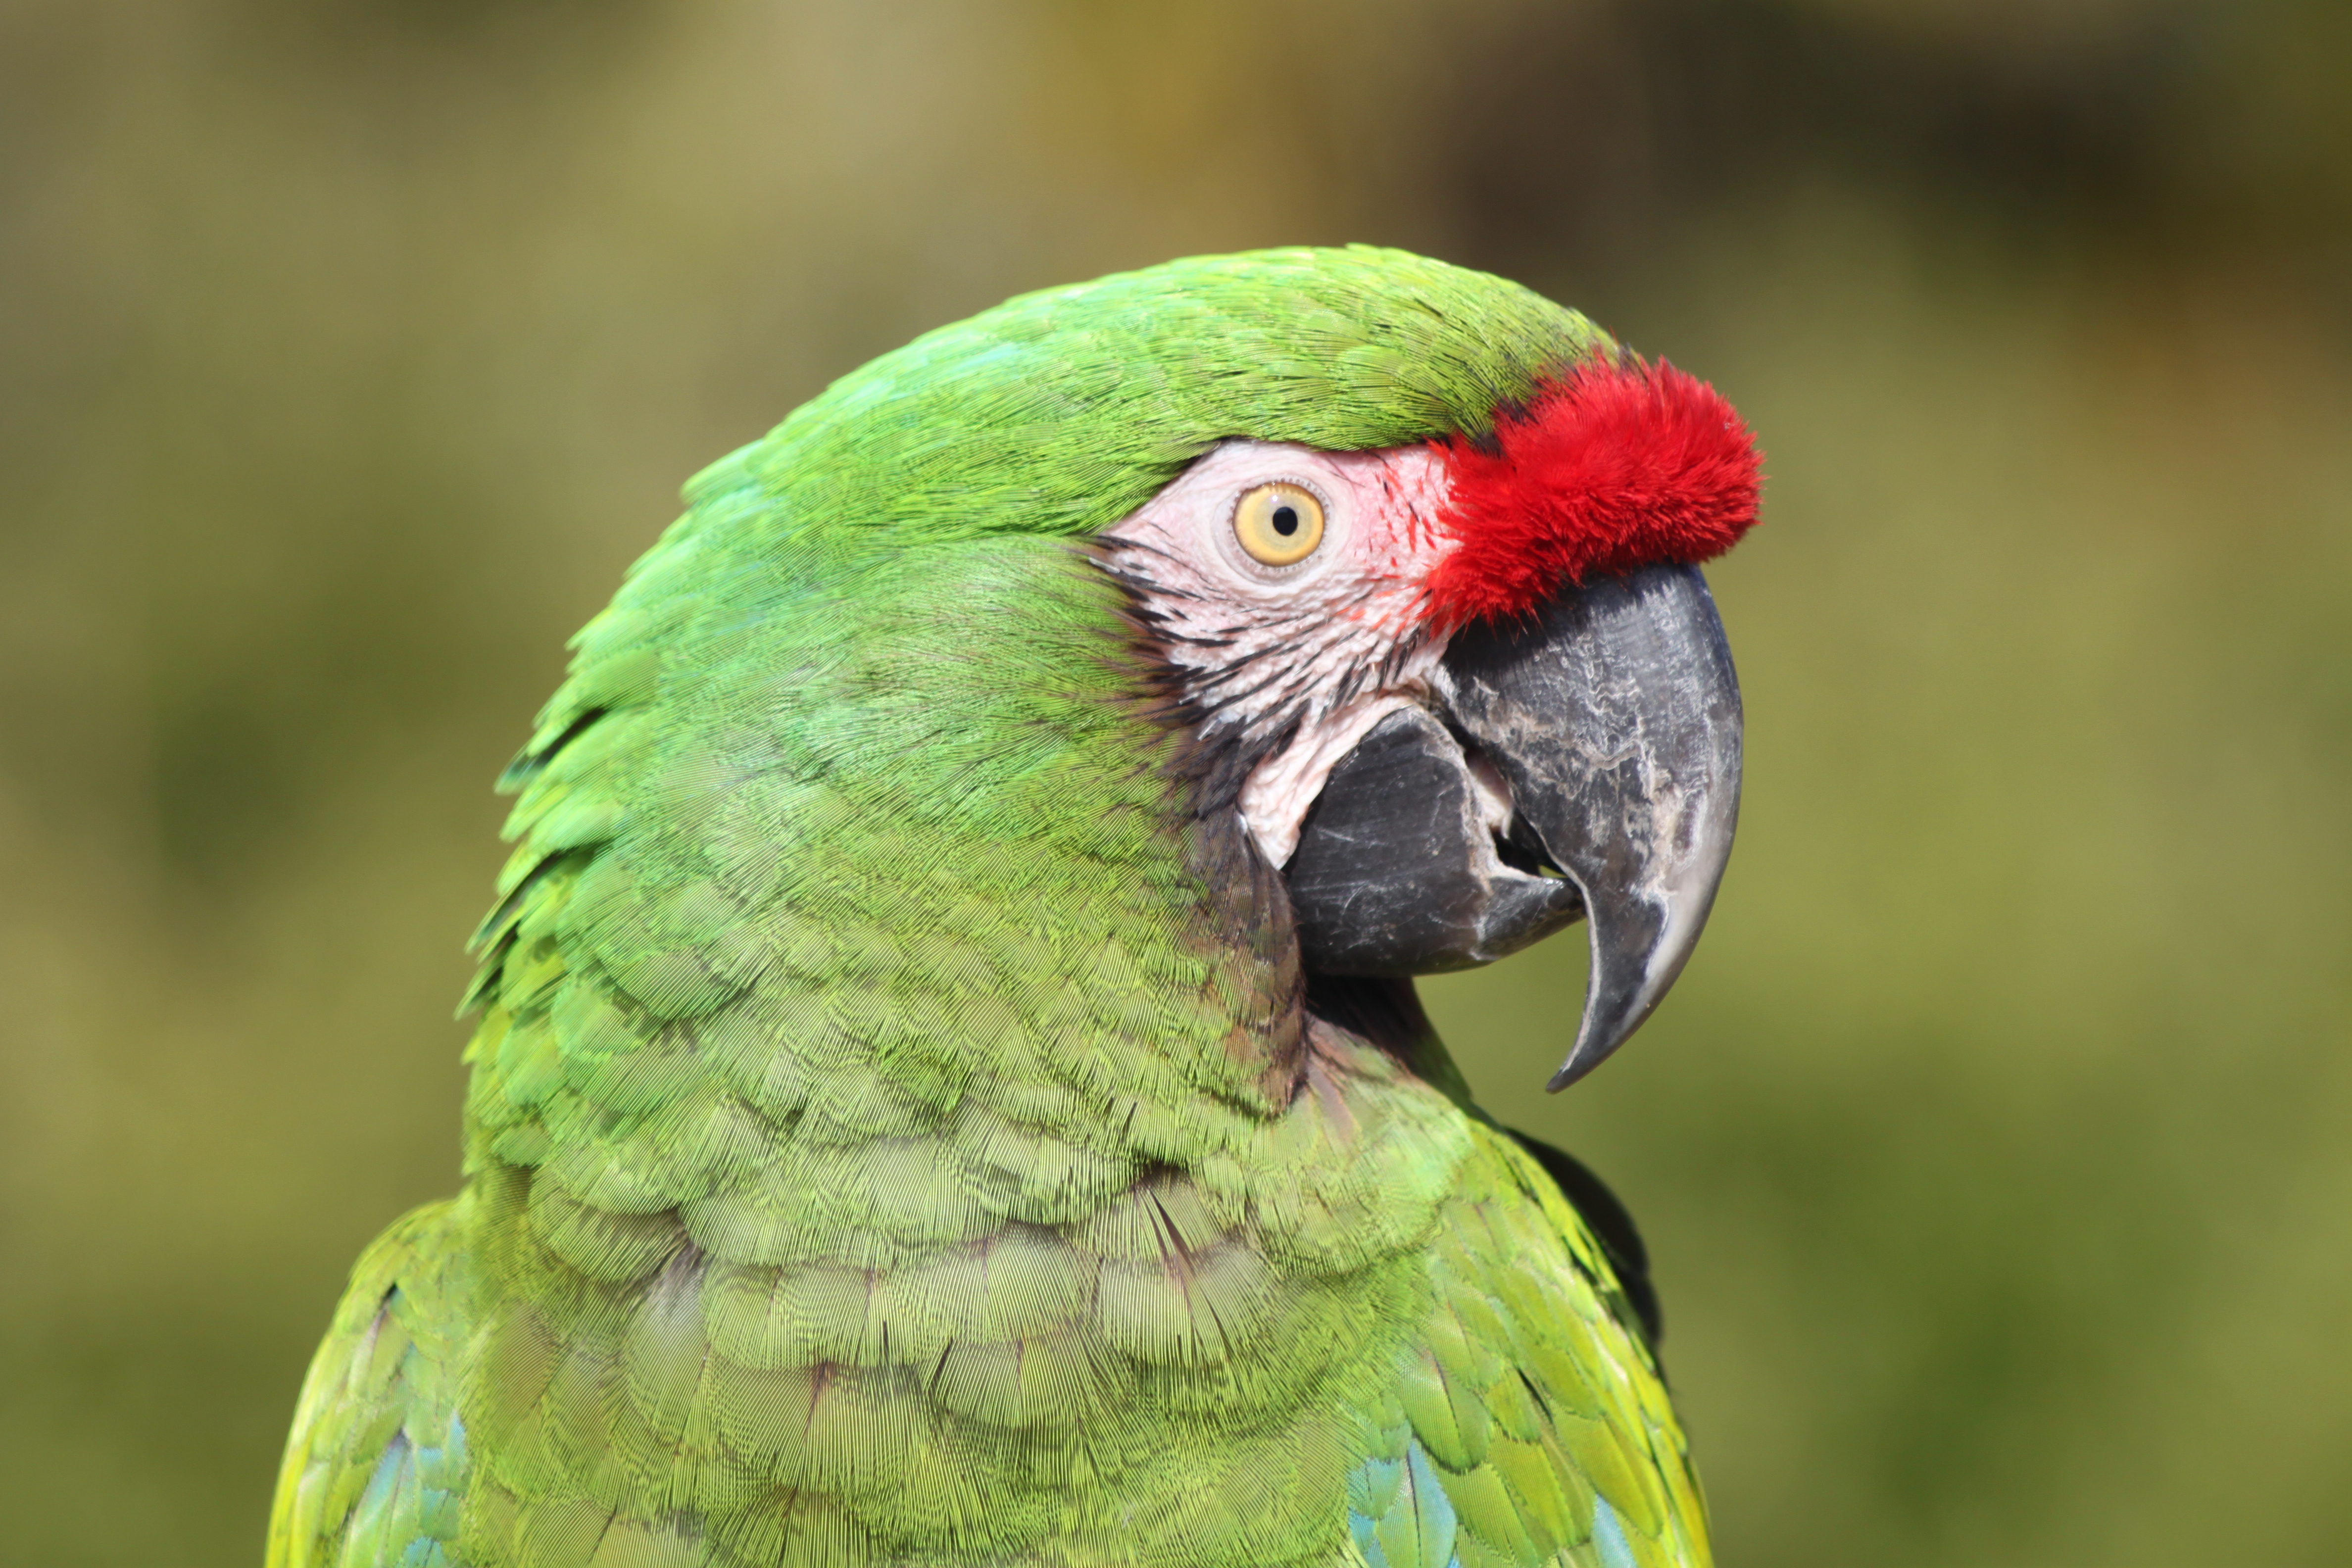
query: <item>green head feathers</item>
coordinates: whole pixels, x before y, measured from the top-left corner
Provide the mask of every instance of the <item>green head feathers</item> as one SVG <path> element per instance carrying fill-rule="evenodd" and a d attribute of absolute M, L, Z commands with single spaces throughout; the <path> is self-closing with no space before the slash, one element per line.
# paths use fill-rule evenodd
<path fill-rule="evenodd" d="M 1589 354 L 1607 340 L 1583 318 L 1508 281 L 1397 251 L 1355 247 L 1196 258 L 1029 295 L 925 336 L 841 379 L 762 441 L 689 484 L 689 499 L 740 464 L 791 509 L 793 521 L 844 533 L 878 528 L 898 544 L 1012 533 L 1076 537 L 1124 517 L 1213 443 L 1237 437 L 1353 451 L 1489 428 L 1496 407 L 1524 402 L 1539 378 Z"/>

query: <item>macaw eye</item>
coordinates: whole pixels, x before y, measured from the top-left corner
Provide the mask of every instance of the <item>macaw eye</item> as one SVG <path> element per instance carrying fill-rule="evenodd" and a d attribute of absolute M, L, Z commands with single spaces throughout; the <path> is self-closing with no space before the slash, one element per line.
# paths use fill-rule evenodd
<path fill-rule="evenodd" d="M 1251 558 L 1265 566 L 1281 567 L 1292 565 L 1308 557 L 1322 542 L 1325 524 L 1323 504 L 1309 491 L 1297 484 L 1277 481 L 1256 486 L 1239 498 L 1233 524 L 1237 542 Z"/>

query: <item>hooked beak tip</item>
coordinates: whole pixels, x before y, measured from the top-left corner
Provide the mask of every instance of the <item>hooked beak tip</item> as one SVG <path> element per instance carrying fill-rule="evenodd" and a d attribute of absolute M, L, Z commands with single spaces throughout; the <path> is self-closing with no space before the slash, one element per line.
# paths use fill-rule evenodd
<path fill-rule="evenodd" d="M 1636 911 L 1595 908 L 1591 921 L 1591 970 L 1576 1041 L 1561 1067 L 1547 1082 L 1547 1092 L 1558 1093 L 1593 1071 L 1638 1031 L 1676 982 L 1704 926 L 1715 889 L 1709 885 L 1696 906 L 1669 903 Z M 1637 918 L 1654 911 L 1660 918 L 1654 921 Z"/>

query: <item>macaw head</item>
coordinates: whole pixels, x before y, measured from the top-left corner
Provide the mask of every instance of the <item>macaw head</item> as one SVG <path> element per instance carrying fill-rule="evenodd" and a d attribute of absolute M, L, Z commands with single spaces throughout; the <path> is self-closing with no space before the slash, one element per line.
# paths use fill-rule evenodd
<path fill-rule="evenodd" d="M 1704 925 L 1731 847 L 1740 784 L 1741 712 L 1733 663 L 1697 562 L 1727 549 L 1755 519 L 1758 458 L 1747 430 L 1714 390 L 1678 371 L 1601 347 L 1547 369 L 1481 428 L 1356 452 L 1240 437 L 1219 443 L 1103 538 L 1103 562 L 1133 595 L 1137 626 L 1193 745 L 1201 809 L 1233 811 L 1266 862 L 1283 868 L 1306 969 L 1318 976 L 1400 976 L 1469 967 L 1499 958 L 1581 918 L 1589 922 L 1592 963 L 1579 1036 L 1550 1087 L 1560 1089 L 1597 1066 L 1646 1018 L 1682 969 Z"/>
<path fill-rule="evenodd" d="M 1574 1081 L 1613 1051 L 1647 1016 L 1680 972 L 1706 921 L 1734 834 L 1740 776 L 1740 708 L 1731 661 L 1698 563 L 1728 548 L 1754 522 L 1759 458 L 1730 406 L 1706 384 L 1622 350 L 1585 319 L 1504 280 L 1387 249 L 1292 249 L 1174 263 L 1028 296 L 884 355 L 688 488 L 695 506 L 583 637 L 573 677 L 519 764 L 519 822 L 539 821 L 578 770 L 534 778 L 593 717 L 731 661 L 752 676 L 804 769 L 864 768 L 863 800 L 908 791 L 908 770 L 955 756 L 926 799 L 1041 775 L 1008 731 L 1052 728 L 1006 681 L 1064 681 L 1024 646 L 1052 629 L 986 600 L 1003 561 L 1115 583 L 1116 695 L 1161 735 L 1181 811 L 1276 891 L 1255 903 L 1309 988 L 1479 965 L 1583 918 L 1593 960 L 1580 1026 L 1552 1087 Z M 848 670 L 827 637 L 842 605 L 858 605 L 860 636 L 886 621 L 908 651 Z M 749 674 L 714 699 L 665 700 L 705 728 L 741 725 Z M 965 744 L 954 703 L 989 703 L 993 739 Z M 575 841 L 533 828 L 517 868 Z M 802 639 L 747 664 L 750 638 Z"/>

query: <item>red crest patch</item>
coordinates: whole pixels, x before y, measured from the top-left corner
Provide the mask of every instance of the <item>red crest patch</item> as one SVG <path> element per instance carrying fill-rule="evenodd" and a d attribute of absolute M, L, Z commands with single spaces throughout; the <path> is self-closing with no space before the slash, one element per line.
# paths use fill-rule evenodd
<path fill-rule="evenodd" d="M 1757 521 L 1761 462 L 1752 436 L 1731 405 L 1709 385 L 1664 363 L 1628 361 L 1591 360 L 1541 385 L 1524 410 L 1498 414 L 1491 441 L 1475 442 L 1459 435 L 1435 443 L 1446 459 L 1452 489 L 1440 528 L 1458 542 L 1433 571 L 1429 585 L 1432 618 L 1447 626 L 1525 615 L 1565 584 L 1657 562 L 1696 563 L 1727 551 Z"/>

